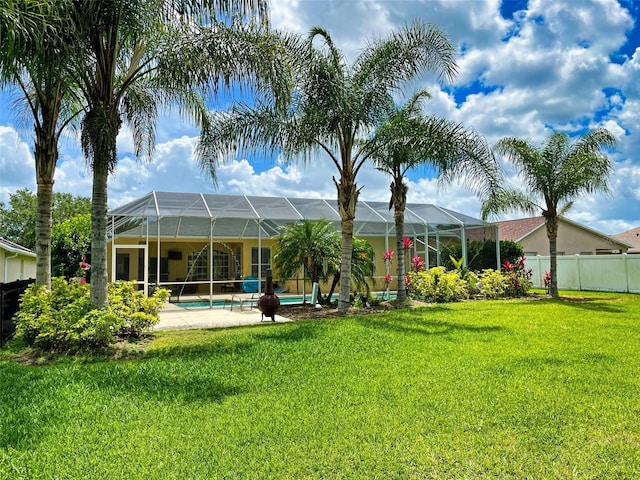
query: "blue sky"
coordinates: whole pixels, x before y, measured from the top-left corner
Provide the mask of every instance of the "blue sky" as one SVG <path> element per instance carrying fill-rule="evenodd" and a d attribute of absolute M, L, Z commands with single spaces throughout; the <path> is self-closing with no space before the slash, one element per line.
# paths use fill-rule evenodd
<path fill-rule="evenodd" d="M 368 39 L 385 35 L 402 24 L 418 18 L 440 26 L 458 47 L 459 74 L 451 85 L 441 85 L 428 78 L 411 88 L 427 88 L 433 96 L 427 105 L 429 113 L 459 121 L 481 133 L 492 144 L 504 136 L 517 136 L 541 143 L 553 130 L 576 134 L 591 128 L 606 127 L 618 138 L 618 145 L 609 157 L 615 162 L 615 171 L 610 180 L 611 195 L 586 196 L 575 202 L 567 217 L 611 235 L 640 225 L 640 3 L 627 0 L 533 0 L 527 1 L 467 0 L 378 1 L 372 0 L 272 0 L 271 5 L 272 27 L 305 35 L 314 24 L 325 27 L 348 58 L 353 59 Z M 282 165 L 277 159 L 234 158 L 219 167 L 217 189 L 194 162 L 193 152 L 198 132 L 175 116 L 167 114 L 158 124 L 157 149 L 150 165 L 140 164 L 133 159 L 131 136 L 125 127 L 118 138 L 120 164 L 110 179 L 109 202 L 112 208 L 143 195 L 151 190 L 335 198 L 334 167 L 322 157 L 309 164 Z M 0 201 L 7 202 L 9 194 L 24 186 L 35 190 L 31 126 L 13 116 L 14 109 L 5 94 L 0 96 Z M 479 213 L 479 201 L 459 184 L 442 190 L 426 170 L 412 173 L 409 184 L 409 201 L 433 203 L 477 217 Z M 61 144 L 61 155 L 56 174 L 55 191 L 91 196 L 91 178 L 75 140 L 69 137 Z M 359 173 L 358 184 L 364 186 L 360 197 L 366 200 L 388 200 L 389 178 L 369 167 Z M 228 104 L 228 99 L 222 99 L 211 108 Z"/>

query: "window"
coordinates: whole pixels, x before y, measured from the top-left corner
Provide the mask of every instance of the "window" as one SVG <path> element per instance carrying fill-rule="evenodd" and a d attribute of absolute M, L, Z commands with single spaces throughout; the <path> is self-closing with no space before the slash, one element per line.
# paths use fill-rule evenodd
<path fill-rule="evenodd" d="M 270 259 L 271 261 L 271 249 L 268 247 L 263 247 L 261 250 L 261 260 L 260 264 L 261 268 L 261 276 L 265 277 L 267 269 L 271 269 Z M 251 275 L 257 278 L 258 274 L 258 264 L 259 266 L 258 251 L 259 249 L 256 247 L 252 247 L 251 256 Z"/>
<path fill-rule="evenodd" d="M 208 257 L 206 252 L 198 251 L 188 253 L 187 264 L 187 276 L 186 281 L 208 280 Z"/>
<path fill-rule="evenodd" d="M 593 252 L 589 251 L 583 251 L 578 255 L 584 256 L 589 255 L 593 255 Z"/>
<path fill-rule="evenodd" d="M 229 279 L 229 253 L 220 251 L 215 249 L 213 253 L 214 275 L 214 280 L 225 280 Z"/>

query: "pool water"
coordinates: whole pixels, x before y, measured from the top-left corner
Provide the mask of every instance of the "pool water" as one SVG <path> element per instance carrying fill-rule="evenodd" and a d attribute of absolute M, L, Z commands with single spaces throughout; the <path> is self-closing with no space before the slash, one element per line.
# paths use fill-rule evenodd
<path fill-rule="evenodd" d="M 182 302 L 175 303 L 175 305 L 186 309 L 209 308 L 210 304 L 209 300 L 200 300 L 202 301 Z M 288 295 L 284 296 L 279 296 L 280 303 L 284 305 L 288 305 L 303 304 L 305 296 L 300 295 Z M 240 302 L 236 301 L 232 302 L 228 299 L 214 299 L 211 305 L 214 308 L 221 308 L 225 306 L 240 307 Z M 393 291 L 389 298 L 394 299 L 396 295 Z M 334 301 L 338 299 L 338 295 L 334 293 L 333 298 Z M 309 294 L 306 297 L 307 302 L 310 302 L 311 298 Z M 381 293 L 376 293 L 377 297 L 381 299 Z M 257 303 L 258 296 L 254 299 Z"/>
<path fill-rule="evenodd" d="M 204 308 L 208 308 L 211 303 L 207 300 L 202 301 L 184 302 L 179 302 L 174 305 L 187 309 Z M 214 299 L 212 303 L 213 308 L 226 306 L 239 307 L 241 303 L 237 301 L 231 302 L 230 300 L 218 299 Z M 301 304 L 304 300 L 304 296 L 288 296 L 284 297 L 279 297 L 281 304 Z M 307 296 L 307 302 L 310 302 L 310 296 Z M 257 303 L 258 296 L 254 299 Z"/>

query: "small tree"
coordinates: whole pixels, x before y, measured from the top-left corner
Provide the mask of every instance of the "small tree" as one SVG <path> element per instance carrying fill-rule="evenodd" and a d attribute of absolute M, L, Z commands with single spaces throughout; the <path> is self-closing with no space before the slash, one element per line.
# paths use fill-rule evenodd
<path fill-rule="evenodd" d="M 283 279 L 296 277 L 302 269 L 304 278 L 308 278 L 313 282 L 327 281 L 339 267 L 340 245 L 340 235 L 331 222 L 325 218 L 315 221 L 305 220 L 286 226 L 281 234 L 277 237 L 276 252 L 273 257 L 273 263 L 278 276 Z M 321 300 L 322 296 L 319 288 L 317 297 Z"/>
<path fill-rule="evenodd" d="M 315 221 L 305 220 L 286 226 L 283 231 L 277 238 L 276 252 L 273 257 L 274 267 L 279 277 L 284 279 L 294 277 L 302 270 L 305 278 L 318 283 L 318 303 L 326 305 L 330 302 L 336 287 L 340 280 L 341 235 L 335 228 L 333 223 L 325 219 Z M 367 280 L 373 276 L 375 270 L 373 249 L 369 243 L 362 239 L 354 238 L 354 243 L 352 257 L 352 281 L 355 288 L 369 290 Z M 331 286 L 328 293 L 323 296 L 319 282 L 328 282 L 331 278 Z"/>
<path fill-rule="evenodd" d="M 572 207 L 573 200 L 587 194 L 598 192 L 608 192 L 608 178 L 612 170 L 612 164 L 603 150 L 614 146 L 616 142 L 615 138 L 607 129 L 596 129 L 586 133 L 572 142 L 567 134 L 556 132 L 550 135 L 545 144 L 539 147 L 526 140 L 515 138 L 504 138 L 497 143 L 495 150 L 516 166 L 526 191 L 504 187 L 494 190 L 484 201 L 481 212 L 484 219 L 502 212 L 518 210 L 531 214 L 540 209 L 545 220 L 550 252 L 550 295 L 558 297 L 557 278 L 557 252 L 558 218 Z"/>

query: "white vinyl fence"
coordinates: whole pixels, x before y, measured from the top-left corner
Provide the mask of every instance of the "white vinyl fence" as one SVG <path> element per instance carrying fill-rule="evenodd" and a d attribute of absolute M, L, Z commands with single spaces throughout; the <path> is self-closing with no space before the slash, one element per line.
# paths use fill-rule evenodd
<path fill-rule="evenodd" d="M 568 290 L 583 290 L 640 293 L 640 255 L 615 254 L 617 255 L 579 255 L 557 256 L 557 265 L 558 288 Z M 544 287 L 543 276 L 550 268 L 550 256 L 526 257 L 526 267 L 532 269 L 532 281 L 535 287 Z"/>

